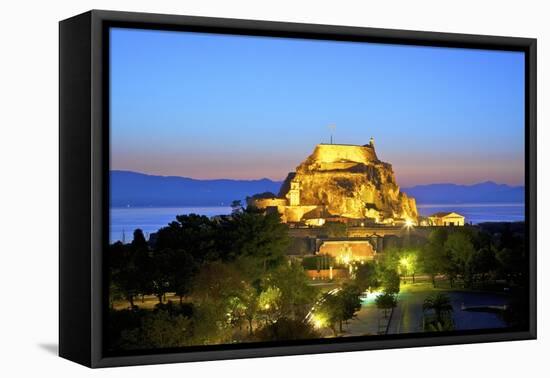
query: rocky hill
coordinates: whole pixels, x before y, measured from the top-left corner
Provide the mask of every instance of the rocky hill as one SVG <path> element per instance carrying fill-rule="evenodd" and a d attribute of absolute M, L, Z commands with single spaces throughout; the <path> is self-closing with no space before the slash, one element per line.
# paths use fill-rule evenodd
<path fill-rule="evenodd" d="M 290 173 L 283 184 L 279 194 L 279 198 L 290 198 L 291 182 L 299 186 L 299 206 L 322 206 L 332 215 L 353 218 L 372 218 L 379 222 L 390 219 L 408 219 L 416 221 L 418 216 L 415 200 L 402 192 L 396 182 L 395 177 L 391 164 L 379 160 L 376 154 L 373 140 L 370 144 L 362 146 L 352 145 L 319 144 L 308 158 L 296 168 L 296 172 Z"/>

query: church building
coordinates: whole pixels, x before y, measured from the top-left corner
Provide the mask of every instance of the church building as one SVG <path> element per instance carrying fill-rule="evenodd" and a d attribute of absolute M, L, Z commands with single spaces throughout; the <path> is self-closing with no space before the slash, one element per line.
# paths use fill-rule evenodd
<path fill-rule="evenodd" d="M 455 212 L 439 212 L 434 214 L 433 214 L 428 217 L 428 224 L 431 226 L 464 226 L 465 222 L 465 217 Z"/>

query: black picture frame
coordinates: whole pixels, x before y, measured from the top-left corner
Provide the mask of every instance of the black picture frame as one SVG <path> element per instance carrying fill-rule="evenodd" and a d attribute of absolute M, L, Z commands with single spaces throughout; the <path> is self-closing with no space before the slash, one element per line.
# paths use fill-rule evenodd
<path fill-rule="evenodd" d="M 536 305 L 536 45 L 536 39 L 353 27 L 153 14 L 93 10 L 60 22 L 59 79 L 60 170 L 59 279 L 59 356 L 90 367 L 100 367 L 289 355 L 503 341 L 535 339 L 537 330 Z M 464 48 L 521 51 L 525 53 L 525 165 L 527 246 L 530 260 L 529 265 L 529 330 L 514 332 L 466 332 L 459 334 L 424 335 L 420 337 L 388 336 L 379 339 L 317 340 L 300 343 L 268 343 L 175 350 L 152 351 L 126 355 L 106 355 L 104 345 L 104 326 L 106 289 L 104 270 L 104 252 L 108 246 L 109 206 L 109 111 L 108 28 L 114 26 L 166 30 L 199 31 L 232 34 L 349 41 L 356 41 Z"/>

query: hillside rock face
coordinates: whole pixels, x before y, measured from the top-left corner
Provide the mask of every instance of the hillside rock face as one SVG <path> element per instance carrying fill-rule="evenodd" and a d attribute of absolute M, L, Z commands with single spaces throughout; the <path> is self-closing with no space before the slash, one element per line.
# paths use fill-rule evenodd
<path fill-rule="evenodd" d="M 362 146 L 348 145 L 318 144 L 310 156 L 296 168 L 296 172 L 290 173 L 281 188 L 278 198 L 286 200 L 286 206 L 293 207 L 320 207 L 324 209 L 324 213 L 335 216 L 358 219 L 368 218 L 378 223 L 388 223 L 397 220 L 409 220 L 416 223 L 418 216 L 415 200 L 402 193 L 396 182 L 395 177 L 391 164 L 379 160 L 376 154 L 373 140 L 370 144 Z"/>

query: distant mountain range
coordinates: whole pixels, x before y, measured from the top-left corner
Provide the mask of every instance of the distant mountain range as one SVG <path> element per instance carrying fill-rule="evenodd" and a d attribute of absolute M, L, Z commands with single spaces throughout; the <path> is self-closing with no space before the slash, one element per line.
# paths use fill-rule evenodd
<path fill-rule="evenodd" d="M 115 207 L 182 206 L 229 206 L 233 200 L 243 200 L 248 196 L 265 192 L 278 193 L 283 182 L 275 181 L 266 178 L 257 180 L 241 180 L 225 179 L 203 180 L 173 176 L 159 176 L 127 171 L 112 170 L 110 174 L 111 184 L 111 206 Z M 524 186 L 511 186 L 488 181 L 483 183 L 471 185 L 439 184 L 422 185 L 401 189 L 406 193 L 416 199 L 418 204 L 485 203 L 515 203 L 524 201 Z"/>
<path fill-rule="evenodd" d="M 415 198 L 418 204 L 440 204 L 463 203 L 519 203 L 524 202 L 525 195 L 523 186 L 511 186 L 504 184 L 498 184 L 491 181 L 470 185 L 444 184 L 438 184 L 420 185 L 408 188 L 403 188 L 402 191 Z"/>
<path fill-rule="evenodd" d="M 115 207 L 168 206 L 229 206 L 233 200 L 243 200 L 248 196 L 264 192 L 278 193 L 281 183 L 267 179 L 251 180 L 237 180 L 227 179 L 201 180 L 183 177 L 169 176 L 157 176 L 128 171 L 120 171 L 114 170 L 110 172 L 111 186 L 111 206 Z"/>

